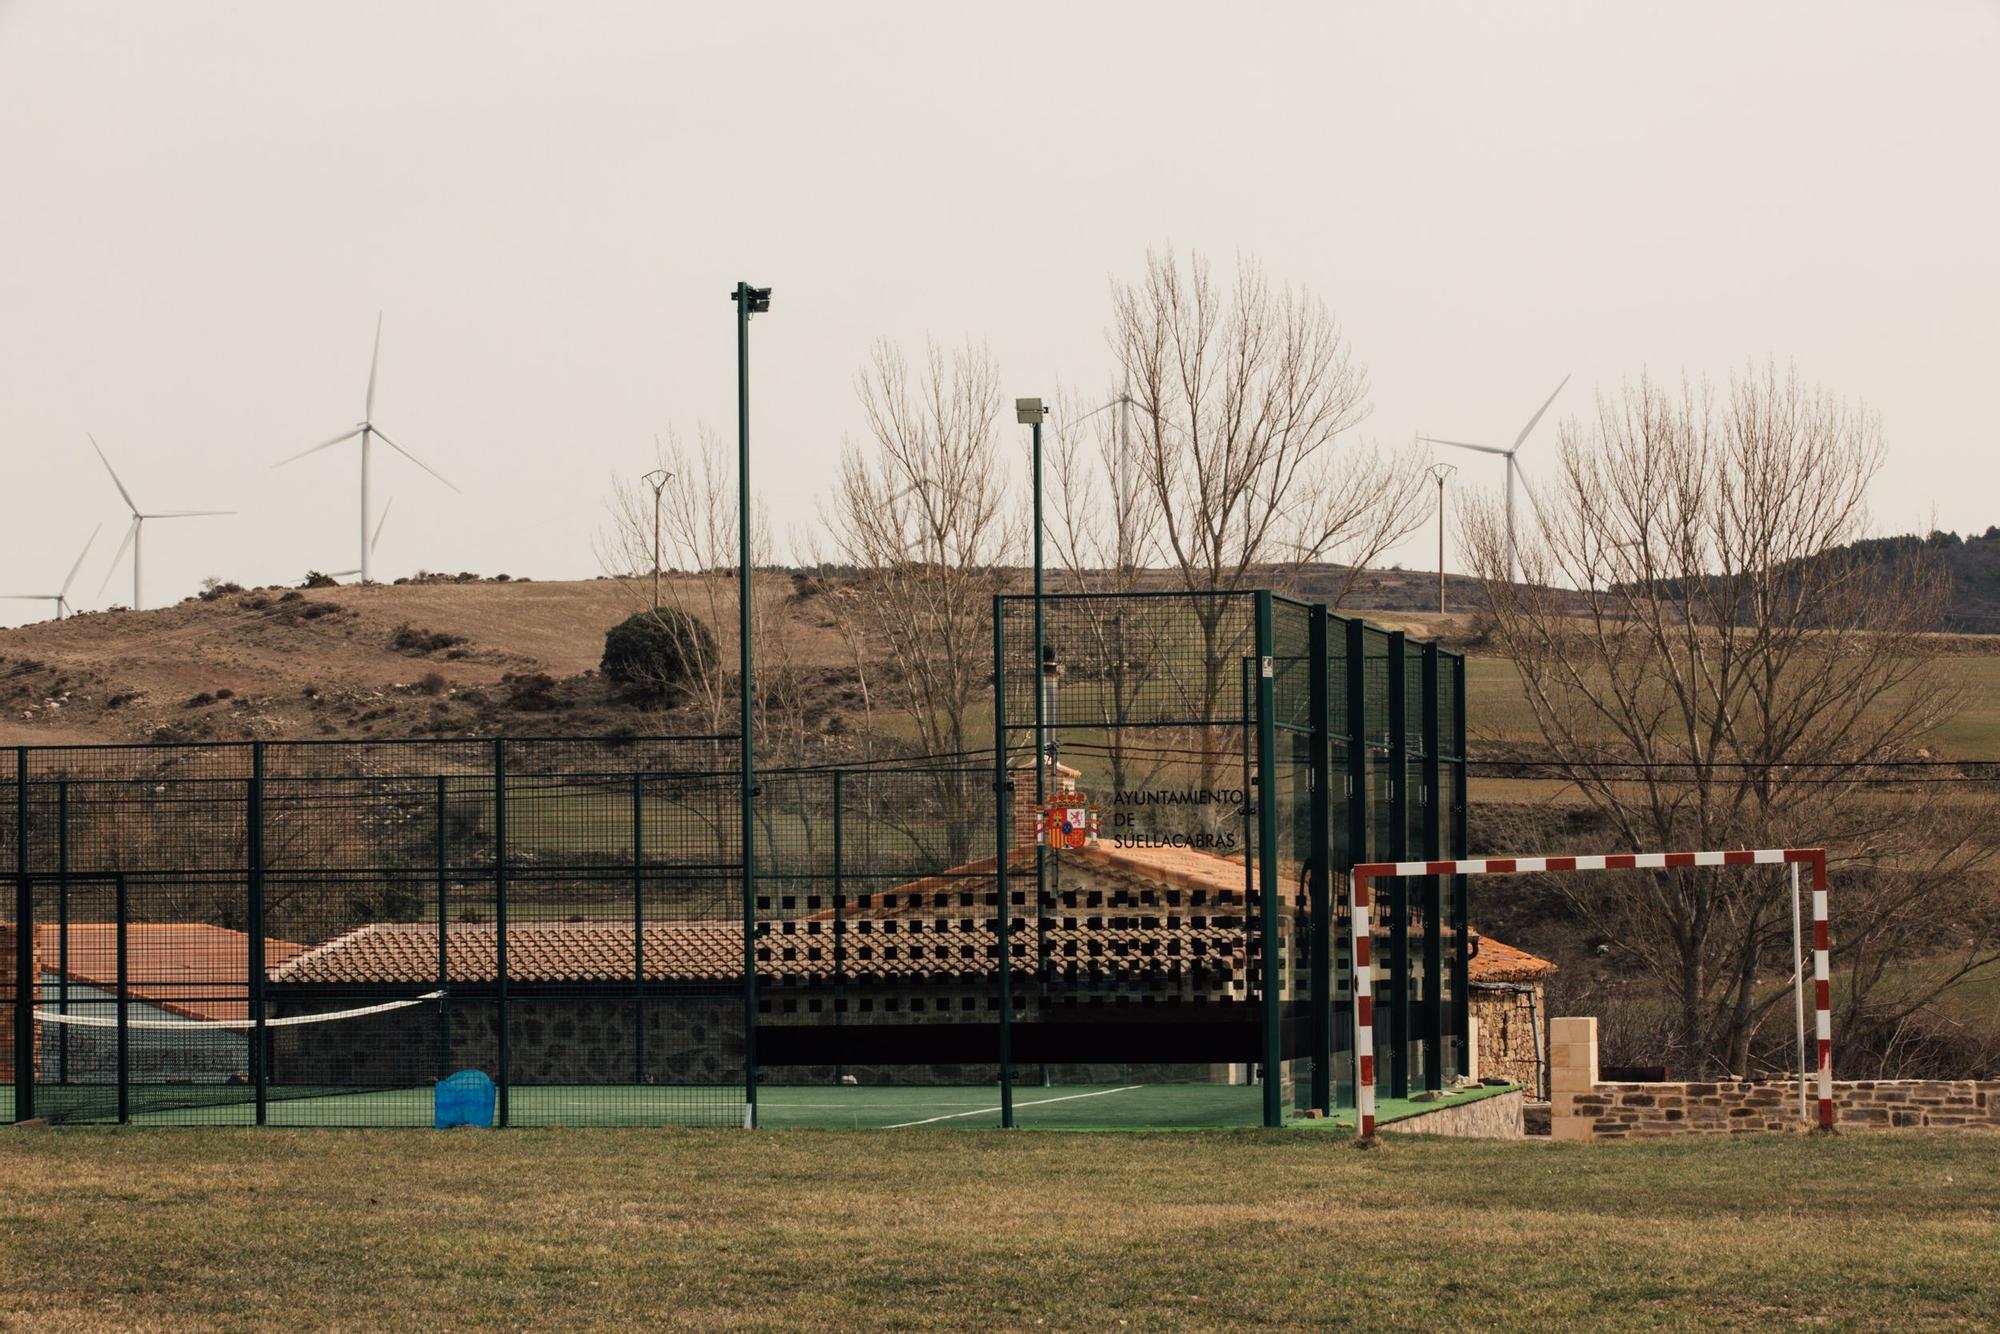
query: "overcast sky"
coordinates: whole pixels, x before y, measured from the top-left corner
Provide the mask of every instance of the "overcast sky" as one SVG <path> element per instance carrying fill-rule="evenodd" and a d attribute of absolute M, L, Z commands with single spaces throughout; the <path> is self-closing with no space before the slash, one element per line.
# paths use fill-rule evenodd
<path fill-rule="evenodd" d="M 1014 396 L 1110 384 L 1107 281 L 1136 273 L 1149 244 L 1249 255 L 1328 300 L 1373 376 L 1368 438 L 1405 443 L 1416 430 L 1504 441 L 1567 372 L 1560 416 L 1637 371 L 1715 373 L 1770 354 L 1880 412 L 1892 452 L 1873 505 L 1881 531 L 2000 524 L 1993 389 L 2000 372 L 2000 12 L 1990 3 L 1730 3 L 836 5 L 0 2 L 0 592 L 53 590 L 94 524 L 106 525 L 72 595 L 86 608 L 129 598 L 128 572 L 97 597 L 126 514 L 84 437 L 94 431 L 144 508 L 235 508 L 241 516 L 148 526 L 147 602 L 172 602 L 210 574 L 256 584 L 354 564 L 358 514 L 352 445 L 275 472 L 268 466 L 359 419 L 375 312 L 386 311 L 376 421 L 465 490 L 456 496 L 392 455 L 377 461 L 376 503 L 395 497 L 377 577 L 424 568 L 588 577 L 609 473 L 645 469 L 653 431 L 705 421 L 733 433 L 732 283 L 774 286 L 774 312 L 754 325 L 756 484 L 781 530 L 814 522 L 841 441 L 859 428 L 852 376 L 874 337 L 988 340 Z M 1553 452 L 1550 422 L 1522 455 L 1530 474 Z M 1463 479 L 1497 484 L 1497 461 L 1465 456 Z M 0 603 L 0 624 L 44 615 L 29 603 Z M 1396 557 L 1428 567 L 1428 533 Z"/>

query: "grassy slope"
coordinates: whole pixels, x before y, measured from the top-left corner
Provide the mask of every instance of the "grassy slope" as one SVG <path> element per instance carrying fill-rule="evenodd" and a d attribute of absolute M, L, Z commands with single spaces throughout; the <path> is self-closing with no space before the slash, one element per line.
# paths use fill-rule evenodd
<path fill-rule="evenodd" d="M 0 1230 L 0 1323 L 45 1328 L 789 1327 L 1213 1327 L 1365 1321 L 1379 1327 L 1747 1326 L 1808 1321 L 1905 1327 L 2000 1321 L 2000 1217 L 1990 1193 L 2000 1142 L 1980 1136 L 1768 1137 L 1588 1147 L 1412 1140 L 1366 1155 L 1326 1136 L 1241 1134 L 1088 1137 L 978 1132 L 478 1132 L 203 1132 L 17 1132 L 0 1139 L 8 1227 Z"/>
<path fill-rule="evenodd" d="M 439 710 L 469 690 L 501 695 L 503 675 L 539 672 L 566 679 L 596 668 L 607 628 L 647 604 L 645 587 L 632 581 L 592 581 L 349 586 L 307 591 L 294 604 L 276 602 L 284 590 L 262 590 L 150 611 L 98 613 L 0 631 L 0 744 L 147 740 L 160 725 L 192 729 L 195 737 L 221 739 L 424 734 Z M 846 653 L 816 603 L 789 607 L 800 661 L 819 671 L 843 664 Z M 518 733 L 605 729 L 611 722 L 646 727 L 644 715 L 611 718 L 600 709 L 580 721 L 554 712 L 497 721 L 501 728 Z M 462 636 L 461 656 L 404 654 L 389 645 L 398 626 Z M 190 709 L 191 698 L 225 689 L 235 698 Z M 412 685 L 431 672 L 442 678 L 439 692 L 416 694 Z M 790 580 L 772 578 L 759 593 L 776 599 L 789 592 Z M 335 611 L 311 620 L 298 615 L 310 604 L 331 604 Z M 472 721 L 461 708 L 452 719 L 455 731 Z"/>

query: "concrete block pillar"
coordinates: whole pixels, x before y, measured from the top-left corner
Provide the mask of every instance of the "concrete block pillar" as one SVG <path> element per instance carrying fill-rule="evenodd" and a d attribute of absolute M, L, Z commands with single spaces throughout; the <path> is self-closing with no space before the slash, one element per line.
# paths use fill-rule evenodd
<path fill-rule="evenodd" d="M 1553 1139 L 1587 1141 L 1592 1138 L 1593 1110 L 1578 1106 L 1578 1098 L 1589 1098 L 1598 1082 L 1598 1033 L 1596 1017 L 1565 1017 L 1550 1020 L 1551 1127 Z"/>

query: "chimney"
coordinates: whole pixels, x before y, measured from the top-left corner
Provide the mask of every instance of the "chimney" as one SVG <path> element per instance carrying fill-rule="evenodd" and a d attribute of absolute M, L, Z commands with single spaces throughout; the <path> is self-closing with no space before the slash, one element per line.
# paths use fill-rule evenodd
<path fill-rule="evenodd" d="M 1014 846 L 1034 846 L 1038 813 L 1035 795 L 1035 770 L 1032 761 L 1012 766 L 1009 773 L 1013 783 Z M 1076 795 L 1080 770 L 1050 759 L 1044 775 L 1044 804 Z"/>

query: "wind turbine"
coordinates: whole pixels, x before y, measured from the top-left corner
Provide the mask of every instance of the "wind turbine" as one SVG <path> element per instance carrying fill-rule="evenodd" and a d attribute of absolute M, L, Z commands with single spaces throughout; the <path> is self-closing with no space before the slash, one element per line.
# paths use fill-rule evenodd
<path fill-rule="evenodd" d="M 64 581 L 58 593 L 33 595 L 24 594 L 0 595 L 9 600 L 51 600 L 54 604 L 56 621 L 72 613 L 66 594 L 102 527 L 101 522 L 91 534 Z"/>
<path fill-rule="evenodd" d="M 1435 445 L 1445 445 L 1500 456 L 1505 459 L 1506 473 L 1505 510 L 1508 573 L 1510 582 L 1518 578 L 1515 512 L 1515 487 L 1519 474 L 1518 451 L 1571 377 L 1567 373 L 1553 392 L 1521 429 L 1510 447 L 1502 448 L 1497 446 L 1420 436 L 1420 440 Z"/>
<path fill-rule="evenodd" d="M 372 546 L 369 489 L 371 442 L 377 438 L 454 491 L 462 494 L 454 484 L 387 436 L 372 420 L 382 321 L 379 312 L 365 398 L 363 418 L 351 429 L 272 466 L 279 467 L 358 437 L 360 441 L 360 537 L 359 576 L 363 583 L 370 582 Z"/>
<path fill-rule="evenodd" d="M 88 437 L 132 514 L 131 522 L 100 587 L 99 594 L 107 587 L 128 545 L 132 549 L 133 589 L 132 610 L 142 609 L 142 562 L 141 541 L 144 522 L 150 519 L 162 519 L 230 515 L 235 511 L 174 511 L 143 513 L 110 464 L 108 458 L 93 436 Z"/>

